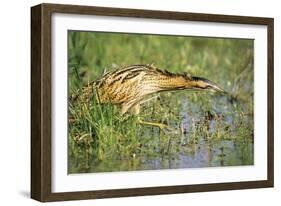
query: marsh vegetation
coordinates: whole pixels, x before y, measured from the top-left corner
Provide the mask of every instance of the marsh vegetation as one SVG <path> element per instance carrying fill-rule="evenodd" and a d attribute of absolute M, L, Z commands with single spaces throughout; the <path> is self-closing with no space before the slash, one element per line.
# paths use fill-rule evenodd
<path fill-rule="evenodd" d="M 181 168 L 252 165 L 254 159 L 253 146 L 254 142 L 253 113 L 254 82 L 253 69 L 253 40 L 192 37 L 164 36 L 106 33 L 98 32 L 81 32 L 69 31 L 68 36 L 68 46 L 69 96 L 74 95 L 79 96 L 75 101 L 69 100 L 68 151 L 68 165 L 70 173 L 124 171 Z M 167 124 L 173 130 L 161 130 L 155 127 L 138 124 L 138 117 L 133 115 L 121 116 L 119 106 L 108 104 L 98 104 L 94 94 L 89 101 L 85 101 L 81 88 L 101 76 L 106 71 L 114 70 L 123 65 L 142 64 L 149 64 L 154 63 L 157 67 L 165 69 L 171 72 L 188 72 L 196 76 L 205 77 L 217 83 L 230 94 L 224 95 L 202 91 L 189 91 L 165 92 L 157 94 L 152 100 L 142 105 L 139 117 L 145 120 Z"/>

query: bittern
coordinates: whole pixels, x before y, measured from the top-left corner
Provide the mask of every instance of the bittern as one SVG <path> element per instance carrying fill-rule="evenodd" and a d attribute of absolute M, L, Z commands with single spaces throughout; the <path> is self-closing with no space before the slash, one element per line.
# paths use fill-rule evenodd
<path fill-rule="evenodd" d="M 114 71 L 106 73 L 99 79 L 95 81 L 84 89 L 85 92 L 95 91 L 99 103 L 110 103 L 122 106 L 121 107 L 121 114 L 129 113 L 138 114 L 140 111 L 140 105 L 144 102 L 148 101 L 150 96 L 157 93 L 162 92 L 180 90 L 211 90 L 221 92 L 225 92 L 217 84 L 207 79 L 200 77 L 194 77 L 187 73 L 177 74 L 179 73 L 172 73 L 166 70 L 160 69 L 151 64 L 144 65 L 136 65 L 126 66 Z M 140 123 L 145 124 L 158 126 L 163 129 L 164 125 L 159 123 L 156 123 L 140 121 Z"/>

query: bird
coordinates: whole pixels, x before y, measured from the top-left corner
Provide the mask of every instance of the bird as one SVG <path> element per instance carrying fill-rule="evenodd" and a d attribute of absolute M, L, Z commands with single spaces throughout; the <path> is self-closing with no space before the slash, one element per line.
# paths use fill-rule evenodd
<path fill-rule="evenodd" d="M 96 94 L 97 102 L 101 104 L 109 103 L 121 106 L 121 115 L 128 113 L 138 115 L 142 104 L 150 100 L 152 95 L 163 92 L 182 90 L 208 90 L 222 93 L 226 93 L 219 85 L 203 77 L 197 77 L 185 72 L 181 73 L 173 73 L 165 69 L 158 68 L 153 64 L 138 64 L 132 65 L 124 66 L 116 70 L 105 73 L 99 78 L 90 83 L 82 89 L 84 93 L 90 99 L 94 93 Z M 159 123 L 146 122 L 142 120 L 138 121 L 142 124 L 152 125 L 164 128 L 166 125 Z"/>

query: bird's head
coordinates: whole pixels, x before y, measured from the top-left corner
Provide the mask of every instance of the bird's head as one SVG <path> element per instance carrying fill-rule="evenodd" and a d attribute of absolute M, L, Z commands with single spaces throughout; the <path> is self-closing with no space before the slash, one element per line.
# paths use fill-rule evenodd
<path fill-rule="evenodd" d="M 188 85 L 189 89 L 202 90 L 214 91 L 215 92 L 226 93 L 222 88 L 215 83 L 205 78 L 199 77 L 191 77 L 190 76 Z"/>

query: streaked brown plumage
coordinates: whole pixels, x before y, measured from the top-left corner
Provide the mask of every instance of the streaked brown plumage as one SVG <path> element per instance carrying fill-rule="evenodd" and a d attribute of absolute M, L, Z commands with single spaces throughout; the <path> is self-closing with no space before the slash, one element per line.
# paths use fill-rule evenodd
<path fill-rule="evenodd" d="M 83 92 L 89 93 L 89 95 L 95 91 L 99 103 L 110 103 L 120 105 L 122 109 L 121 113 L 123 114 L 129 111 L 134 113 L 138 113 L 140 108 L 140 104 L 144 101 L 151 95 L 159 92 L 189 89 L 202 89 L 200 90 L 208 89 L 223 92 L 223 90 L 216 84 L 204 78 L 197 77 L 193 77 L 189 74 L 185 73 L 179 74 L 172 73 L 158 68 L 151 64 L 145 65 L 136 65 L 126 66 L 114 71 L 106 73 L 99 79 L 83 88 Z"/>

